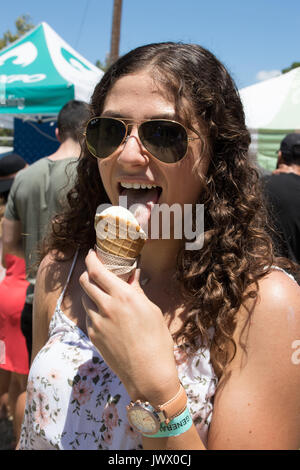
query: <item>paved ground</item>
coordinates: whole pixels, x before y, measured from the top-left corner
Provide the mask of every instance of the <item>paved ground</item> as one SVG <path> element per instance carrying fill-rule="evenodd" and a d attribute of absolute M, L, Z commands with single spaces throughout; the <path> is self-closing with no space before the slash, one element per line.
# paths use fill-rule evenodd
<path fill-rule="evenodd" d="M 12 450 L 14 449 L 13 438 L 14 440 L 12 422 L 7 419 L 0 419 L 0 450 Z"/>

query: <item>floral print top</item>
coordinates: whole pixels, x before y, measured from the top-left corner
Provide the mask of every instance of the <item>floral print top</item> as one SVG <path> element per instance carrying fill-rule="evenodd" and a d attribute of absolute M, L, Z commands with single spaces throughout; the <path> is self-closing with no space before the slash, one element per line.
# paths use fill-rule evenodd
<path fill-rule="evenodd" d="M 48 341 L 34 359 L 29 373 L 27 391 L 27 399 L 20 439 L 20 450 L 32 449 L 47 450 L 53 449 L 76 450 L 110 449 L 121 450 L 142 449 L 142 440 L 140 435 L 134 431 L 127 420 L 126 407 L 131 400 L 119 379 L 103 360 L 99 352 L 80 328 L 61 311 L 61 304 L 67 283 L 56 305 L 55 312 L 50 323 Z M 211 420 L 213 406 L 212 402 L 217 382 L 210 360 L 209 350 L 204 348 L 198 350 L 191 358 L 182 347 L 174 346 L 174 353 L 180 379 L 187 392 L 189 409 L 201 438 L 206 446 L 208 428 Z M 76 258 L 75 257 L 69 276 L 69 280 Z"/>

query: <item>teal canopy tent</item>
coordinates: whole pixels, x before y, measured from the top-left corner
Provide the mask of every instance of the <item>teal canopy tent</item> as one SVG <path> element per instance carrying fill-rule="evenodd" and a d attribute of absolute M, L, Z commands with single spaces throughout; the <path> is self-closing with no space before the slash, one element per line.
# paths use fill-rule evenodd
<path fill-rule="evenodd" d="M 96 84 L 102 78 L 103 72 L 78 53 L 59 36 L 47 23 L 43 22 L 20 39 L 0 52 L 0 126 L 9 128 L 13 127 L 13 116 L 21 117 L 26 116 L 32 118 L 44 116 L 55 116 L 66 102 L 72 99 L 76 99 L 88 102 Z"/>

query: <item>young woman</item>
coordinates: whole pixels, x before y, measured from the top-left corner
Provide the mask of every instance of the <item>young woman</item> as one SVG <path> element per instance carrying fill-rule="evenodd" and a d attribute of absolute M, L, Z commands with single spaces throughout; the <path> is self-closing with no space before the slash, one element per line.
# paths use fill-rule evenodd
<path fill-rule="evenodd" d="M 69 207 L 55 221 L 39 270 L 35 294 L 33 360 L 29 376 L 27 405 L 20 442 L 20 449 L 295 449 L 300 445 L 299 402 L 300 373 L 295 346 L 300 332 L 300 298 L 298 285 L 273 259 L 271 243 L 264 230 L 266 222 L 258 188 L 256 171 L 250 166 L 247 156 L 249 140 L 240 99 L 234 83 L 223 65 L 208 51 L 197 45 L 162 43 L 137 48 L 121 58 L 108 70 L 94 92 L 91 103 L 91 120 L 88 124 L 75 187 L 69 194 Z M 93 251 L 95 241 L 94 216 L 98 205 L 106 202 L 118 206 L 120 194 L 128 197 L 128 205 L 141 202 L 149 208 L 156 204 L 174 205 L 204 204 L 204 246 L 196 250 L 186 250 L 185 240 L 176 237 L 148 239 L 141 253 L 139 268 L 127 283 L 107 270 Z M 149 209 L 146 223 L 150 224 L 152 214 Z"/>

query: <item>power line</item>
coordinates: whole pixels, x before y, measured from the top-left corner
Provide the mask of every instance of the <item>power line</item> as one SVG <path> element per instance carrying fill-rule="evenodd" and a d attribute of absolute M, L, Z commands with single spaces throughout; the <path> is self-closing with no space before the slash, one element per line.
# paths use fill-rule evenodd
<path fill-rule="evenodd" d="M 84 12 L 82 18 L 79 30 L 78 36 L 76 41 L 75 48 L 77 49 L 78 44 L 80 39 L 83 27 L 83 26 L 85 22 L 86 17 L 90 2 L 90 0 L 87 0 Z"/>

